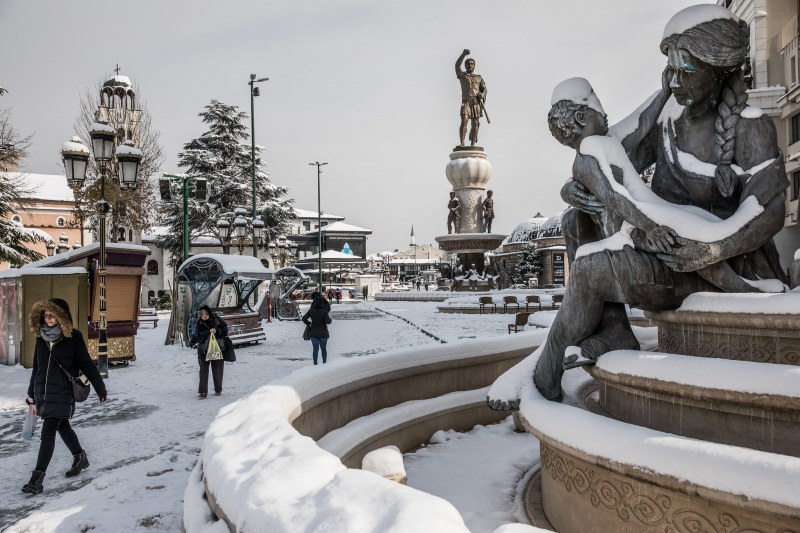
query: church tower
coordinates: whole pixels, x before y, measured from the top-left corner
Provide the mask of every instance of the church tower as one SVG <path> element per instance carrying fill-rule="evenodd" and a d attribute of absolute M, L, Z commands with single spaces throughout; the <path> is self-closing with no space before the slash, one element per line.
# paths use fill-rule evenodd
<path fill-rule="evenodd" d="M 133 140 L 135 145 L 140 146 L 140 133 L 141 110 L 137 108 L 136 94 L 128 77 L 120 74 L 117 66 L 115 75 L 103 84 L 100 95 L 100 105 L 98 111 L 97 118 L 106 120 L 117 132 L 117 145 L 121 144 L 127 139 Z"/>

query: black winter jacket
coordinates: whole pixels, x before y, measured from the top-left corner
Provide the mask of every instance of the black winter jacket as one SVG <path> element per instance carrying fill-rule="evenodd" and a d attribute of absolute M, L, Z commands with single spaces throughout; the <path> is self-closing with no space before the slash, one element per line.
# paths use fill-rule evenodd
<path fill-rule="evenodd" d="M 310 336 L 317 338 L 329 338 L 329 334 L 327 325 L 332 323 L 329 313 L 328 307 L 324 304 L 317 304 L 315 302 L 302 318 L 302 320 L 306 325 L 310 326 Z"/>
<path fill-rule="evenodd" d="M 39 336 L 36 340 L 33 367 L 27 395 L 34 399 L 39 416 L 43 418 L 72 418 L 75 408 L 71 383 L 57 363 L 61 364 L 72 376 L 77 376 L 79 370 L 88 377 L 98 395 L 107 392 L 102 379 L 88 352 L 83 336 L 79 330 L 73 329 L 70 337 L 63 337 L 50 347 L 46 341 Z"/>

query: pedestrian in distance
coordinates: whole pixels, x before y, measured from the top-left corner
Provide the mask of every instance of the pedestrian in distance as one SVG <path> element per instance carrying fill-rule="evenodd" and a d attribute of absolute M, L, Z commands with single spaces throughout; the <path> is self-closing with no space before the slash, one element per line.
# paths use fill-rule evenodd
<path fill-rule="evenodd" d="M 210 361 L 206 360 L 208 346 L 211 335 L 214 335 L 218 343 L 228 335 L 228 327 L 225 321 L 220 317 L 215 315 L 208 305 L 204 305 L 198 309 L 198 316 L 195 331 L 190 340 L 190 346 L 197 349 L 199 368 L 199 378 L 198 397 L 202 399 L 207 397 L 208 391 L 208 376 L 210 367 L 216 396 L 220 396 L 222 392 L 224 365 L 224 360 L 220 359 Z"/>
<path fill-rule="evenodd" d="M 362 286 L 362 290 L 363 300 L 366 301 L 368 300 L 368 296 L 369 290 L 367 285 Z"/>
<path fill-rule="evenodd" d="M 57 432 L 73 456 L 73 462 L 65 477 L 73 477 L 89 466 L 87 455 L 69 421 L 76 409 L 72 383 L 65 373 L 76 378 L 80 370 L 89 379 L 101 402 L 105 402 L 107 397 L 106 389 L 100 374 L 90 356 L 84 339 L 80 331 L 74 328 L 69 306 L 65 300 L 56 298 L 35 302 L 29 315 L 29 325 L 36 338 L 31 377 L 27 393 L 26 404 L 34 406 L 36 414 L 42 419 L 41 441 L 35 468 L 29 481 L 22 488 L 22 492 L 39 495 L 43 490 L 43 480 L 55 448 L 55 438 Z"/>
<path fill-rule="evenodd" d="M 339 304 L 342 297 L 342 293 L 341 288 L 337 288 L 336 287 L 335 292 L 336 303 Z"/>
<path fill-rule="evenodd" d="M 332 288 L 327 291 L 327 301 L 330 305 L 331 304 L 335 298 L 335 292 Z M 313 302 L 313 295 L 312 297 L 312 304 Z"/>
<path fill-rule="evenodd" d="M 329 315 L 330 305 L 322 296 L 320 292 L 314 292 L 312 296 L 312 303 L 309 309 L 302 318 L 303 323 L 310 328 L 310 338 L 313 350 L 312 356 L 314 365 L 318 365 L 318 355 L 321 348 L 322 359 L 322 363 L 325 364 L 327 360 L 327 343 L 329 336 L 328 326 L 332 321 Z"/>

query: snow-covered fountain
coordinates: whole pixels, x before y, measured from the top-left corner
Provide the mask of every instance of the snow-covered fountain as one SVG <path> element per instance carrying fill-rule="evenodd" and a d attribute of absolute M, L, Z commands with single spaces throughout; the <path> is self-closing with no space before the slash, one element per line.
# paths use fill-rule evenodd
<path fill-rule="evenodd" d="M 458 254 L 459 260 L 466 274 L 474 266 L 475 273 L 479 275 L 484 272 L 484 253 L 498 248 L 506 236 L 502 234 L 484 233 L 483 203 L 486 198 L 486 186 L 492 174 L 492 168 L 483 147 L 475 147 L 468 149 L 464 147 L 457 147 L 450 155 L 450 160 L 446 167 L 446 175 L 458 200 L 460 212 L 455 221 L 454 233 L 435 237 L 437 242 L 442 250 Z M 488 282 L 484 279 L 478 279 L 476 289 L 487 290 Z M 469 286 L 465 283 L 459 287 L 465 289 Z"/>

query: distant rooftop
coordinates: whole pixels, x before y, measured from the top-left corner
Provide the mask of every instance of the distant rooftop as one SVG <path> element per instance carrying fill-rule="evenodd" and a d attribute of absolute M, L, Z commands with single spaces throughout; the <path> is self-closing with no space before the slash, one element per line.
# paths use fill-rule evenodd
<path fill-rule="evenodd" d="M 294 209 L 297 219 L 318 219 L 318 211 L 311 211 L 303 209 L 295 208 Z M 321 216 L 322 219 L 331 220 L 344 220 L 345 217 L 328 213 L 323 212 Z"/>
<path fill-rule="evenodd" d="M 4 172 L 3 175 L 7 176 L 11 179 L 20 179 L 24 187 L 32 190 L 32 194 L 23 196 L 26 199 L 30 199 L 74 202 L 74 197 L 72 191 L 67 182 L 66 176 L 61 174 L 57 175 L 27 173 L 23 172 Z"/>

